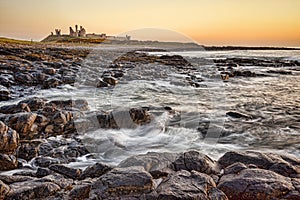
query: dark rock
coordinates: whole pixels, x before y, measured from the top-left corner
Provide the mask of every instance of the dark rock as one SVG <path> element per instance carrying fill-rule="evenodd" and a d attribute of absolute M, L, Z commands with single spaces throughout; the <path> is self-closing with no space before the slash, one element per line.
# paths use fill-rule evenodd
<path fill-rule="evenodd" d="M 129 113 L 133 122 L 139 125 L 145 124 L 150 122 L 151 120 L 151 118 L 149 114 L 146 109 L 140 108 L 131 108 L 129 111 Z"/>
<path fill-rule="evenodd" d="M 290 179 L 280 175 L 274 172 L 262 169 L 246 169 L 237 174 L 230 174 L 222 176 L 217 187 L 221 190 L 227 195 L 229 199 L 251 200 L 256 199 L 280 199 L 291 191 L 295 190 L 295 189 Z"/>
<path fill-rule="evenodd" d="M 102 176 L 97 180 L 96 180 L 92 186 L 91 192 L 91 196 L 98 196 L 98 198 L 108 199 L 109 198 L 118 198 L 121 196 L 125 198 L 128 197 L 139 196 L 145 193 L 150 193 L 153 189 L 153 181 L 151 175 L 147 172 L 141 167 L 129 167 L 127 168 L 116 168 L 107 173 Z"/>
<path fill-rule="evenodd" d="M 256 77 L 256 74 L 255 73 L 248 70 L 244 71 L 235 71 L 233 72 L 233 76 L 237 76 L 250 77 Z"/>
<path fill-rule="evenodd" d="M 205 155 L 196 151 L 189 151 L 180 156 L 180 157 L 173 162 L 174 169 L 177 171 L 184 170 L 190 171 L 194 170 L 200 172 L 208 174 L 219 174 L 220 172 L 219 166 L 218 166 L 217 162 L 213 161 L 212 159 Z"/>
<path fill-rule="evenodd" d="M 279 70 L 268 70 L 267 73 L 272 73 L 286 75 L 290 75 L 293 73 L 291 71 Z"/>
<path fill-rule="evenodd" d="M 272 159 L 270 158 L 266 155 L 260 152 L 248 151 L 244 152 L 228 152 L 223 155 L 218 161 L 219 164 L 224 168 L 237 162 L 239 162 L 247 165 L 249 164 L 253 164 L 261 168 L 268 169 L 273 163 Z"/>
<path fill-rule="evenodd" d="M 162 63 L 167 65 L 182 66 L 191 66 L 191 65 L 186 59 L 179 55 L 163 55 L 159 57 L 159 59 Z"/>
<path fill-rule="evenodd" d="M 56 69 L 52 68 L 43 68 L 43 73 L 50 75 L 54 75 L 56 73 Z"/>
<path fill-rule="evenodd" d="M 10 96 L 10 92 L 5 86 L 1 85 L 0 85 L 0 101 L 4 101 L 9 100 Z"/>
<path fill-rule="evenodd" d="M 43 108 L 44 107 L 47 100 L 43 98 L 35 97 L 31 98 L 18 102 L 20 103 L 18 104 L 23 103 L 24 103 L 28 105 L 31 111 L 36 111 Z"/>
<path fill-rule="evenodd" d="M 30 181 L 31 180 L 36 180 L 36 178 L 28 176 L 15 175 L 11 176 L 13 175 L 0 175 L 0 180 L 4 182 L 4 183 L 9 185 L 10 184 L 18 182 Z"/>
<path fill-rule="evenodd" d="M 26 103 L 20 102 L 18 104 L 8 105 L 0 107 L 0 113 L 8 114 L 12 114 L 22 112 L 31 112 L 30 108 L 29 107 Z"/>
<path fill-rule="evenodd" d="M 8 200 L 23 199 L 36 199 L 50 196 L 56 193 L 56 192 L 60 190 L 60 188 L 57 184 L 50 182 L 39 182 L 31 181 L 28 181 L 24 182 L 20 182 L 9 185 L 11 189 L 7 197 Z"/>
<path fill-rule="evenodd" d="M 46 89 L 55 88 L 63 83 L 59 80 L 60 79 L 49 77 L 51 78 L 49 78 L 43 82 L 42 89 Z"/>
<path fill-rule="evenodd" d="M 14 130 L 5 125 L 1 120 L 0 122 L 0 153 L 4 153 L 9 154 L 14 153 L 17 148 L 19 144 L 19 137 L 18 133 Z"/>
<path fill-rule="evenodd" d="M 218 161 L 219 164 L 224 168 L 225 168 L 235 163 L 241 163 L 246 165 L 247 167 L 252 168 L 258 168 L 267 169 L 269 170 L 288 177 L 300 177 L 300 160 L 297 158 L 291 155 L 285 154 L 287 155 L 283 155 L 268 153 L 264 153 L 252 151 L 248 151 L 244 152 L 228 152 L 223 155 Z"/>
<path fill-rule="evenodd" d="M 38 156 L 38 152 L 39 146 L 43 141 L 39 140 L 30 140 L 28 141 L 21 141 L 20 144 L 18 151 L 18 157 L 28 161 L 32 159 L 37 156 Z"/>
<path fill-rule="evenodd" d="M 36 172 L 36 176 L 39 178 L 41 178 L 49 175 L 53 173 L 52 172 L 50 169 L 38 167 L 37 171 Z"/>
<path fill-rule="evenodd" d="M 80 170 L 82 169 L 76 169 L 72 168 L 62 165 L 58 164 L 54 164 L 49 167 L 49 169 L 57 173 L 64 175 L 66 177 L 74 179 L 78 179 L 80 176 L 82 171 Z"/>
<path fill-rule="evenodd" d="M 115 78 L 110 76 L 104 76 L 102 79 L 102 80 L 110 85 L 114 85 L 113 86 L 117 84 L 118 82 L 119 81 Z"/>
<path fill-rule="evenodd" d="M 51 174 L 43 177 L 36 180 L 36 182 L 50 182 L 54 183 L 60 187 L 62 189 L 66 190 L 70 190 L 70 189 L 74 183 L 75 182 L 71 179 L 66 178 L 62 175 L 58 174 L 53 173 L 55 174 Z"/>
<path fill-rule="evenodd" d="M 28 86 L 34 85 L 34 78 L 31 74 L 27 73 L 18 73 L 14 74 L 14 76 L 15 82 L 16 80 L 19 84 L 30 85 Z"/>
<path fill-rule="evenodd" d="M 49 157 L 35 157 L 32 161 L 33 165 L 39 167 L 49 167 L 51 165 L 55 164 L 59 164 L 60 162 L 60 160 L 58 159 L 53 158 Z"/>
<path fill-rule="evenodd" d="M 234 118 L 239 118 L 252 119 L 252 116 L 248 116 L 248 115 L 233 111 L 230 111 L 226 113 L 226 115 Z"/>
<path fill-rule="evenodd" d="M 236 174 L 245 169 L 247 169 L 247 166 L 245 164 L 238 162 L 236 163 L 235 163 L 231 165 L 230 165 L 224 169 L 224 175 L 231 174 Z"/>
<path fill-rule="evenodd" d="M 96 164 L 89 166 L 81 173 L 80 179 L 84 179 L 89 178 L 87 177 L 94 178 L 99 177 L 113 169 L 113 168 L 105 164 L 100 163 L 96 163 Z"/>
<path fill-rule="evenodd" d="M 77 185 L 70 191 L 69 196 L 72 199 L 85 199 L 89 198 L 91 187 L 91 185 L 90 184 L 87 184 L 83 185 Z"/>
<path fill-rule="evenodd" d="M 128 158 L 120 163 L 120 164 L 117 166 L 122 168 L 126 167 L 137 166 L 141 166 L 147 171 L 155 178 L 158 178 L 163 176 L 167 176 L 168 174 L 173 172 L 172 167 L 173 169 L 173 162 L 178 158 L 180 154 L 174 153 L 165 153 L 149 152 L 146 154 L 133 156 Z"/>
<path fill-rule="evenodd" d="M 5 199 L 6 195 L 7 195 L 10 189 L 9 186 L 4 183 L 0 180 L 0 199 Z"/>
<path fill-rule="evenodd" d="M 199 172 L 193 171 L 190 172 L 182 170 L 170 175 L 158 186 L 156 190 L 158 194 L 158 198 L 157 199 L 161 200 L 166 199 L 164 200 L 195 199 L 209 199 L 209 196 L 214 197 L 214 199 L 226 200 L 228 199 L 224 193 L 216 188 L 216 184 L 211 177 L 205 174 Z"/>
<path fill-rule="evenodd" d="M 65 84 L 70 84 L 71 85 L 75 83 L 76 79 L 76 77 L 74 76 L 63 76 L 62 78 L 62 82 Z"/>
<path fill-rule="evenodd" d="M 9 155 L 0 153 L 0 171 L 7 170 L 9 170 L 17 168 L 18 164 L 16 157 L 13 155 Z"/>
<path fill-rule="evenodd" d="M 48 105 L 55 106 L 57 108 L 66 110 L 74 108 L 79 109 L 81 111 L 85 111 L 89 109 L 87 100 L 79 99 L 77 100 L 55 100 L 48 103 Z"/>
<path fill-rule="evenodd" d="M 102 80 L 104 79 L 98 79 L 96 87 L 99 88 L 103 87 L 107 87 L 110 85 L 106 82 Z"/>

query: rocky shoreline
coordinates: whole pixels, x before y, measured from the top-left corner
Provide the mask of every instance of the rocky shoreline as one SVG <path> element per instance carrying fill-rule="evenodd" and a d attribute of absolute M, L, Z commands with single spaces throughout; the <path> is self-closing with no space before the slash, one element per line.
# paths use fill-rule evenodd
<path fill-rule="evenodd" d="M 233 151 L 225 153 L 220 159 L 214 160 L 199 150 L 176 153 L 167 152 L 163 153 L 153 152 L 129 157 L 114 167 L 100 162 L 91 165 L 86 168 L 76 168 L 69 165 L 80 157 L 93 158 L 93 155 L 78 136 L 83 133 L 94 130 L 103 129 L 135 128 L 151 123 L 156 116 L 154 112 L 148 107 L 134 107 L 127 110 L 109 111 L 90 111 L 88 101 L 81 99 L 59 100 L 49 100 L 45 98 L 31 97 L 15 103 L 0 106 L 0 199 L 136 199 L 240 199 L 244 200 L 257 199 L 300 199 L 300 159 L 292 155 L 284 155 L 254 151 Z M 0 101 L 14 100 L 31 95 L 36 91 L 59 87 L 66 84 L 74 85 L 80 69 L 82 60 L 90 53 L 89 49 L 38 46 L 0 45 Z M 116 59 L 101 72 L 96 71 L 92 68 L 86 68 L 91 73 L 97 74 L 92 81 L 84 83 L 103 89 L 114 87 L 129 69 L 136 67 L 140 64 L 155 63 L 166 66 L 174 67 L 177 72 L 185 75 L 184 86 L 201 87 L 202 79 L 194 74 L 195 69 L 191 63 L 181 56 L 160 56 L 150 55 L 136 51 L 130 51 Z M 290 75 L 298 72 L 300 63 L 296 61 L 230 58 L 223 60 L 215 60 L 216 68 L 216 76 L 227 75 L 231 78 L 236 77 L 256 77 L 267 76 L 271 74 Z M 257 73 L 253 71 L 239 70 L 239 65 L 251 65 L 267 67 L 286 66 L 285 70 L 269 70 L 264 73 Z M 163 107 L 156 110 L 167 114 L 170 121 L 178 116 L 178 112 L 170 107 Z M 237 119 L 251 119 L 252 116 L 234 111 L 228 111 L 226 116 Z M 126 120 L 118 121 L 126 116 Z"/>

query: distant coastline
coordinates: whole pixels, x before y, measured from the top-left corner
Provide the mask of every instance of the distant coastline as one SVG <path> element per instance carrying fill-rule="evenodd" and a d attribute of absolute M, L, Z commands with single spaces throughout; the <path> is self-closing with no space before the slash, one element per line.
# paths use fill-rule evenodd
<path fill-rule="evenodd" d="M 78 38 L 68 37 L 63 38 L 55 36 L 47 36 L 47 37 L 39 42 L 39 41 L 22 40 L 11 38 L 4 37 L 0 37 L 0 44 L 18 44 L 22 45 L 39 44 L 44 45 L 42 44 L 61 45 L 73 45 L 78 46 L 94 45 L 99 44 L 122 45 L 135 46 L 142 45 L 157 46 L 162 45 L 162 46 L 166 45 L 170 46 L 182 46 L 177 50 L 181 50 L 183 49 L 193 51 L 205 50 L 208 51 L 219 51 L 242 50 L 300 50 L 300 48 L 296 47 L 275 47 L 241 46 L 211 46 L 201 45 L 194 43 L 173 42 L 155 41 L 147 41 L 133 40 L 125 41 L 107 40 L 109 39 L 99 41 L 91 40 L 84 39 L 78 40 Z"/>

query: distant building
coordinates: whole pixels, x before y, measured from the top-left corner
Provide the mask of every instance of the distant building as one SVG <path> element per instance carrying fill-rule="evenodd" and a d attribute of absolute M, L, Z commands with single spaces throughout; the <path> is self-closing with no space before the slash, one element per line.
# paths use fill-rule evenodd
<path fill-rule="evenodd" d="M 126 35 L 125 37 L 119 36 L 108 36 L 104 33 L 100 34 L 90 33 L 86 33 L 86 29 L 82 26 L 78 29 L 78 25 L 75 25 L 75 30 L 71 27 L 69 27 L 69 36 L 76 37 L 83 37 L 95 39 L 104 39 L 120 41 L 128 41 L 132 38 L 130 36 Z M 55 29 L 55 35 L 59 36 L 63 35 L 61 33 L 61 29 Z M 52 35 L 53 35 L 52 31 L 51 34 Z M 65 34 L 64 36 L 66 36 Z"/>

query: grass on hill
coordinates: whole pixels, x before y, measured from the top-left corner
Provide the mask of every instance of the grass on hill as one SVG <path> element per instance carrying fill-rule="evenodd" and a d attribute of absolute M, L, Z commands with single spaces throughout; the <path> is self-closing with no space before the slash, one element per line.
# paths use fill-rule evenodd
<path fill-rule="evenodd" d="M 41 42 L 32 41 L 22 40 L 20 40 L 14 39 L 2 37 L 0 37 L 0 43 L 9 44 L 22 44 L 26 45 L 37 44 Z"/>

